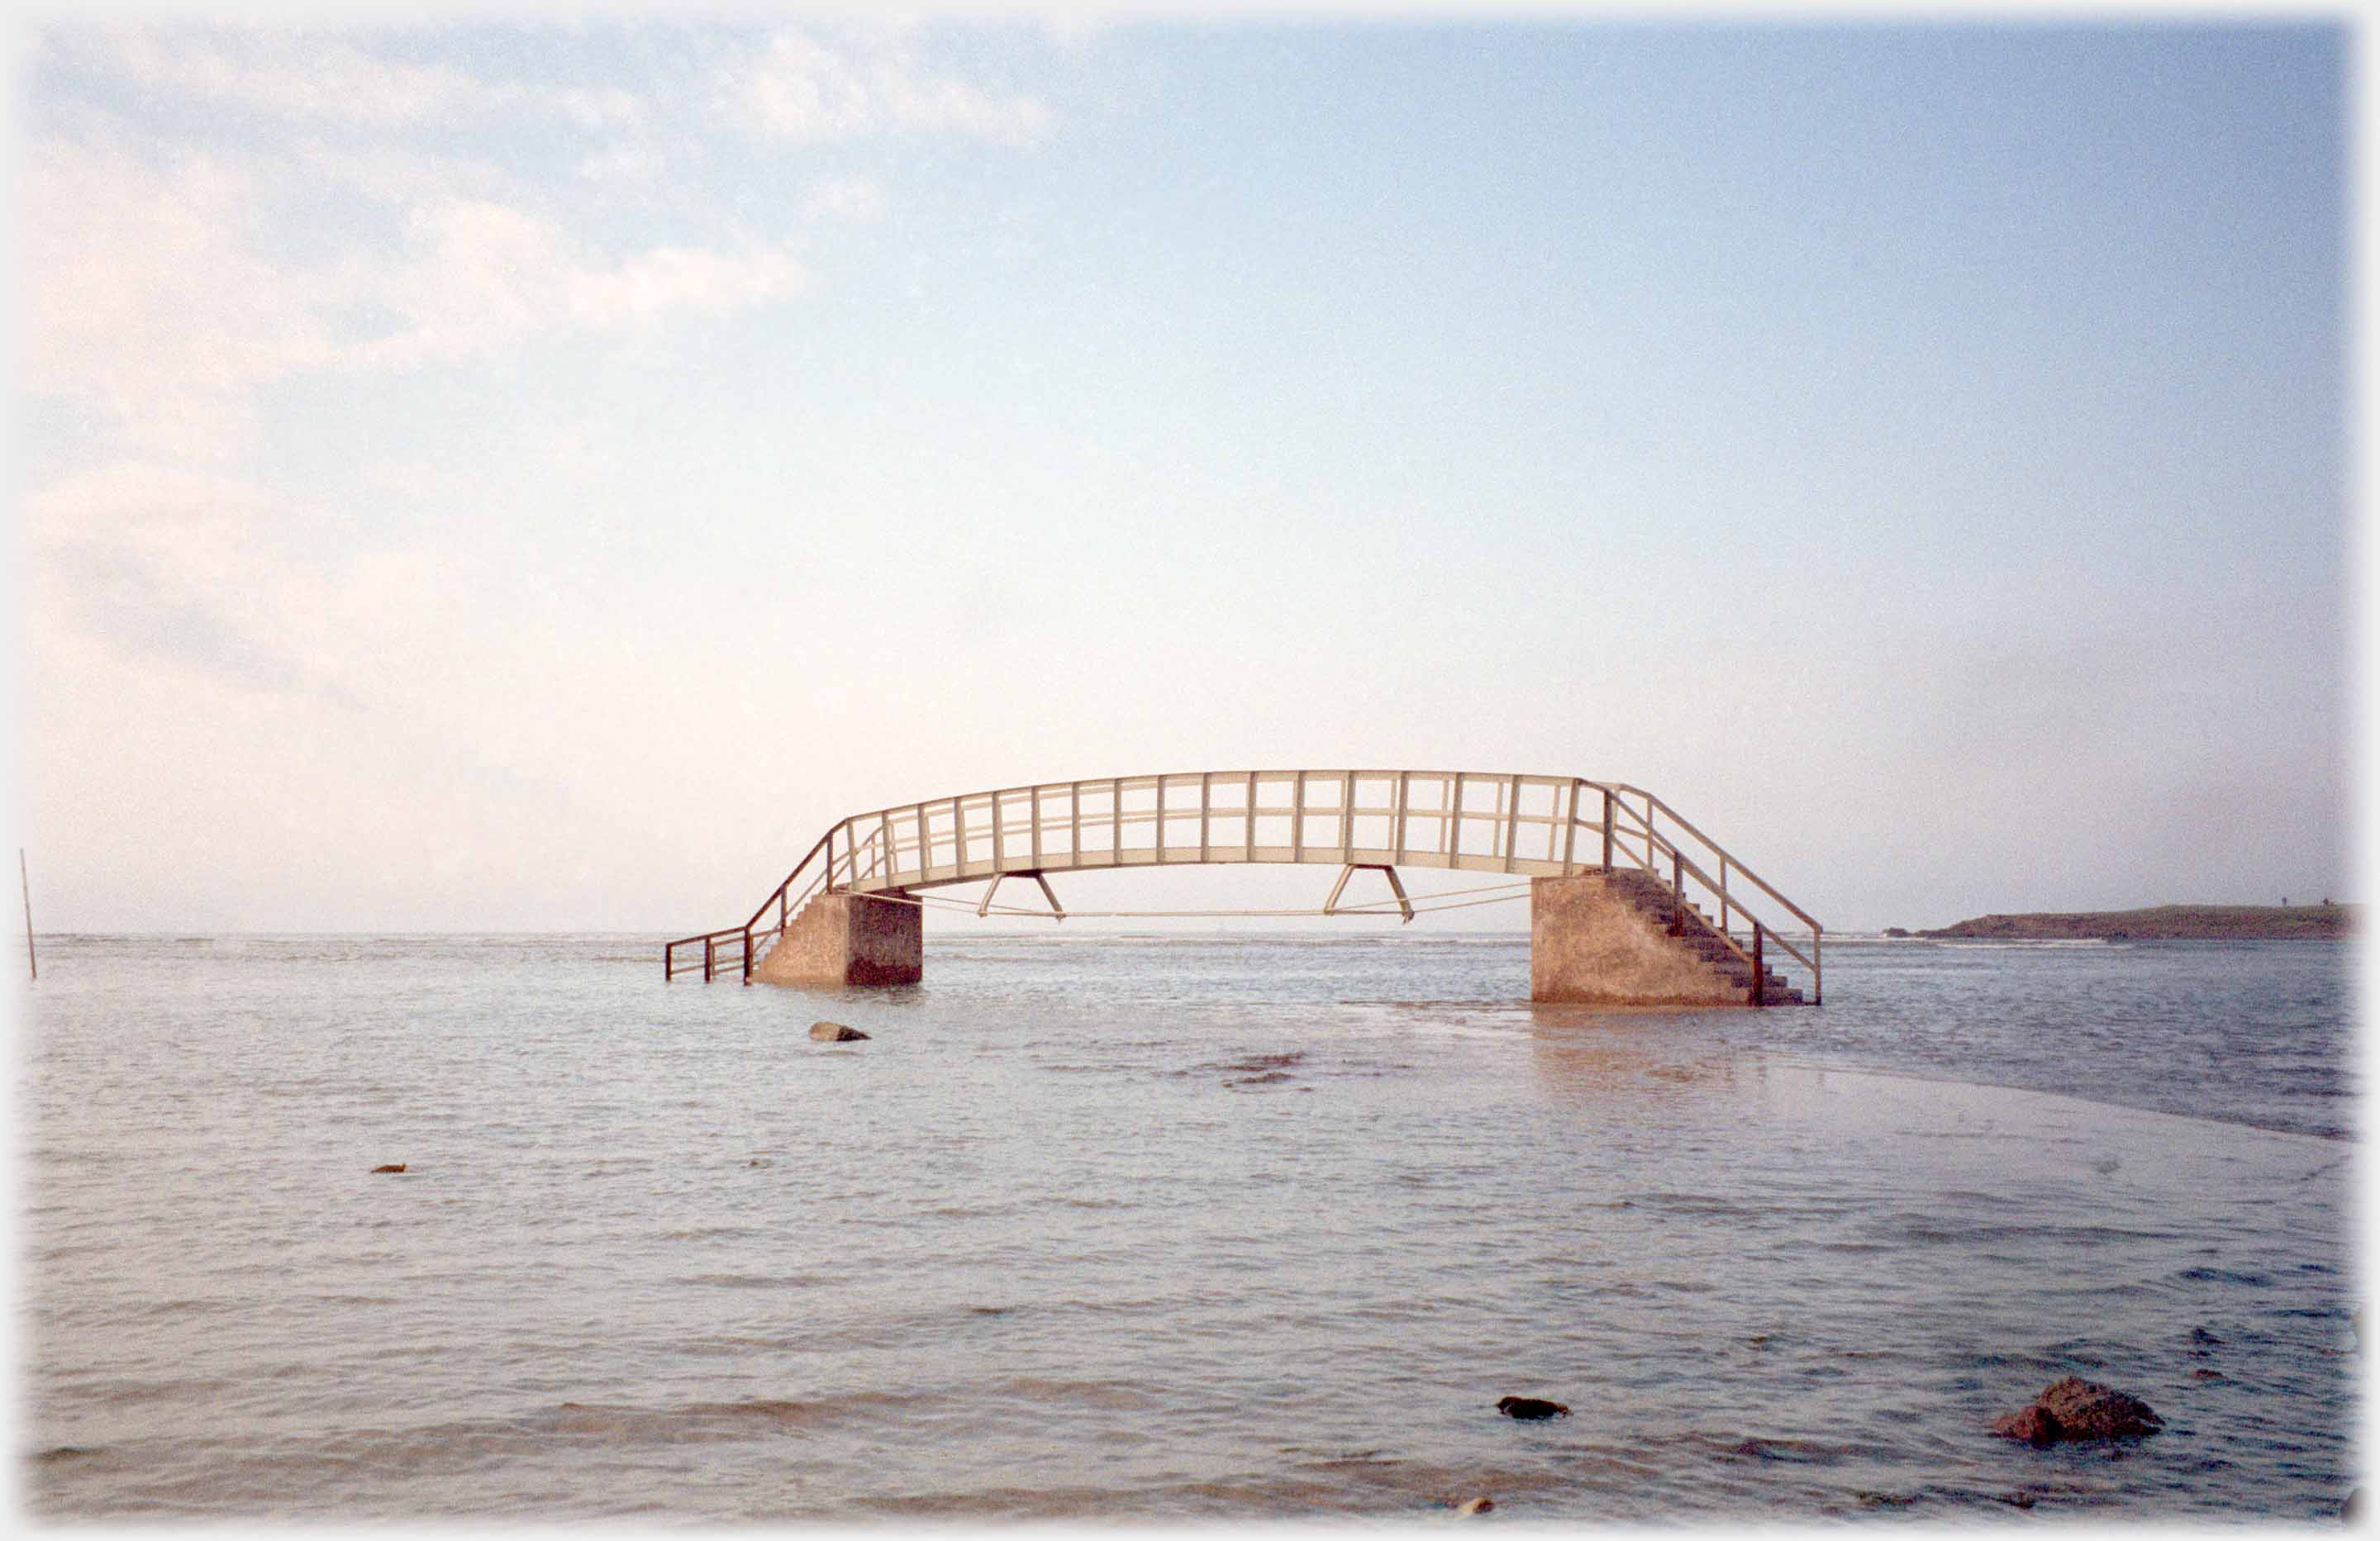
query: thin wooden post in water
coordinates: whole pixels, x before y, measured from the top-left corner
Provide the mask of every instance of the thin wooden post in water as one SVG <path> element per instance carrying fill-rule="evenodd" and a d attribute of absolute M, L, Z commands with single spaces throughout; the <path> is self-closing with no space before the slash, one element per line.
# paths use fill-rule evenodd
<path fill-rule="evenodd" d="M 1752 1005 L 1756 1007 L 1765 1006 L 1765 967 L 1763 940 L 1764 932 L 1759 923 L 1755 919 L 1754 928 Z"/>

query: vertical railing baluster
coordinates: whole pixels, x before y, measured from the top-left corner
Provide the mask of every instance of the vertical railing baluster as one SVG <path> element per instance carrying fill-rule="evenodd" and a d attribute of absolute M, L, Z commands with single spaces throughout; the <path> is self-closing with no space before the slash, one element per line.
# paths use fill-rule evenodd
<path fill-rule="evenodd" d="M 1572 873 L 1580 782 L 1578 778 L 1571 778 L 1567 794 L 1568 813 L 1563 822 L 1561 861 L 1564 877 Z"/>
<path fill-rule="evenodd" d="M 1503 843 L 1504 848 L 1504 871 L 1508 874 L 1515 870 L 1516 847 L 1521 794 L 1521 777 L 1517 774 L 1511 776 L 1509 791 L 1509 806 L 1505 812 Z"/>

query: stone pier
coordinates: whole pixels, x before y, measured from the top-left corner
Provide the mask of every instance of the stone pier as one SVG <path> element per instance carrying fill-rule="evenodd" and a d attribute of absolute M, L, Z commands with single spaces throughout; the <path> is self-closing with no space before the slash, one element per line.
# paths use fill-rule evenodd
<path fill-rule="evenodd" d="M 881 986 L 916 984 L 922 980 L 922 913 L 919 904 L 869 895 L 836 892 L 813 896 L 789 928 L 752 971 L 755 981 L 807 987 Z"/>

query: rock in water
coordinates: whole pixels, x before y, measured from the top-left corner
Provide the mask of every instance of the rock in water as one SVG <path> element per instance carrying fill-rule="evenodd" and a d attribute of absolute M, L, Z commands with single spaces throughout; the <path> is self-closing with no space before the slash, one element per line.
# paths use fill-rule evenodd
<path fill-rule="evenodd" d="M 1539 1420 L 1570 1415 L 1570 1410 L 1566 1405 L 1540 1399 L 1507 1396 L 1500 1399 L 1496 1405 L 1499 1411 L 1515 1419 Z"/>
<path fill-rule="evenodd" d="M 810 1036 L 814 1040 L 832 1042 L 861 1040 L 870 1038 L 869 1035 L 844 1025 L 827 1021 L 818 1021 L 811 1026 Z"/>
<path fill-rule="evenodd" d="M 2119 1391 L 2070 1376 L 2046 1388 L 2035 1402 L 2056 1417 L 2063 1438 L 2103 1438 L 2149 1435 L 2162 1430 L 2163 1421 L 2144 1401 Z"/>
<path fill-rule="evenodd" d="M 1467 1499 L 1456 1506 L 1456 1512 L 1460 1515 L 1470 1516 L 1490 1511 L 1495 1506 L 1492 1498 L 1483 1495 Z"/>
<path fill-rule="evenodd" d="M 2075 1377 L 2067 1377 L 2047 1386 L 2031 1406 L 1995 1421 L 1994 1433 L 2041 1447 L 2059 1440 L 2088 1440 L 2152 1435 L 2163 1429 L 2163 1420 L 2140 1399 Z"/>
<path fill-rule="evenodd" d="M 2038 1448 L 2052 1444 L 2059 1436 L 2059 1426 L 2055 1416 L 2037 1404 L 1998 1418 L 1992 1426 L 1995 1434 L 2022 1441 Z"/>
<path fill-rule="evenodd" d="M 407 1169 L 406 1164 L 401 1163 L 379 1165 L 372 1170 L 372 1174 L 392 1173 L 404 1173 Z"/>

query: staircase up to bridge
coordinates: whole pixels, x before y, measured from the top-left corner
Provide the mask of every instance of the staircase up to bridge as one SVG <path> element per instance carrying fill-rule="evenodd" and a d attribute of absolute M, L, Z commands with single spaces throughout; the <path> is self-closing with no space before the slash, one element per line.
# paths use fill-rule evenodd
<path fill-rule="evenodd" d="M 1821 1000 L 1821 925 L 1655 795 L 1631 784 L 1558 776 L 1438 770 L 1275 770 L 1177 772 L 1044 783 L 937 798 L 850 816 L 830 828 L 745 922 L 667 943 L 664 974 L 797 983 L 890 984 L 915 981 L 922 967 L 920 908 L 933 904 L 1005 917 L 1172 914 L 1415 914 L 1530 895 L 1533 917 L 1533 1000 L 1773 1005 Z M 1050 876 L 1129 868 L 1246 863 L 1337 866 L 1341 880 L 1319 911 L 1063 911 Z M 1432 868 L 1491 875 L 1501 881 L 1449 894 L 1408 896 L 1397 871 Z M 1350 878 L 1366 868 L 1384 874 L 1395 899 L 1341 904 Z M 1034 883 L 1047 909 L 994 903 L 1007 879 Z M 933 891 L 977 881 L 988 885 L 975 904 Z"/>

